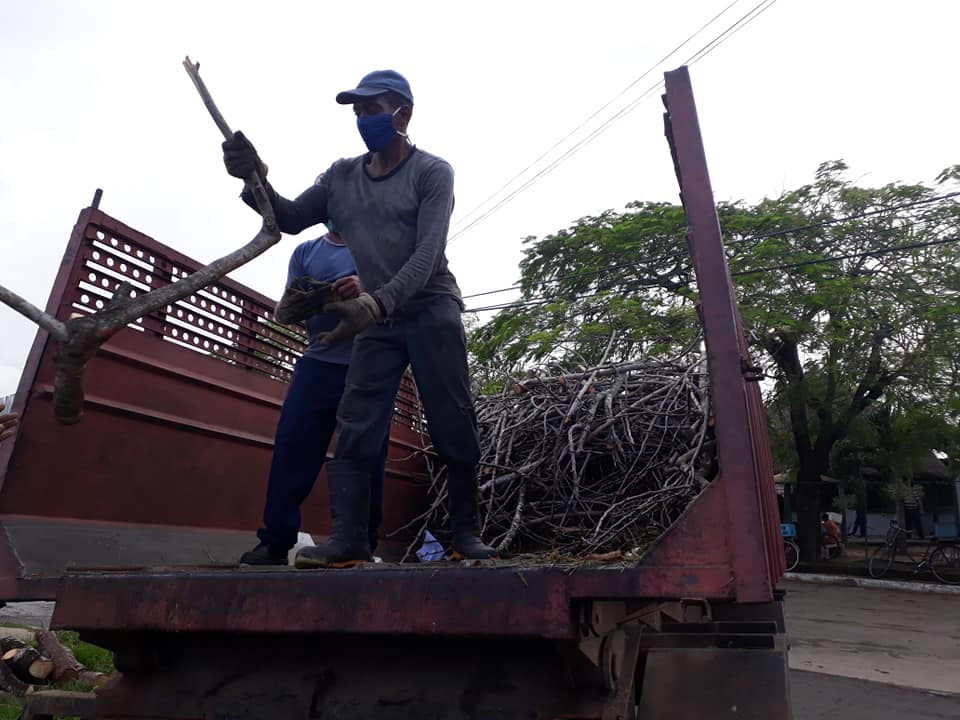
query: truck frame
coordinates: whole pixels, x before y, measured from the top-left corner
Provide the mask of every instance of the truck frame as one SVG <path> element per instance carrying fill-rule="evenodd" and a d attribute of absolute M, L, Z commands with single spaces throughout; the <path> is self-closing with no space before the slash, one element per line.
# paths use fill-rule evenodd
<path fill-rule="evenodd" d="M 629 568 L 384 563 L 347 570 L 237 569 L 235 563 L 258 523 L 277 414 L 302 338 L 272 321 L 273 301 L 229 279 L 142 319 L 107 342 L 87 369 L 85 415 L 79 426 L 59 426 L 51 413 L 54 344 L 38 331 L 13 407 L 23 419 L 16 441 L 0 447 L 0 600 L 56 600 L 52 626 L 79 631 L 83 639 L 113 650 L 119 675 L 91 697 L 45 690 L 29 696 L 26 717 L 42 718 L 61 713 L 115 720 L 300 718 L 570 718 L 604 720 L 643 718 L 762 718 L 776 720 L 791 718 L 782 593 L 775 588 L 784 572 L 778 514 L 758 371 L 750 359 L 726 262 L 688 70 L 683 67 L 665 74 L 665 125 L 688 222 L 687 240 L 696 275 L 715 425 L 718 474 L 675 523 Z M 79 214 L 46 308 L 60 319 L 95 310 L 123 279 L 143 290 L 180 279 L 200 265 L 91 206 Z M 397 529 L 426 503 L 423 456 L 424 430 L 413 385 L 406 382 L 398 395 L 386 484 L 385 530 Z M 324 493 L 316 491 L 304 506 L 304 527 L 319 536 L 329 531 Z M 412 539 L 399 534 L 388 554 Z"/>

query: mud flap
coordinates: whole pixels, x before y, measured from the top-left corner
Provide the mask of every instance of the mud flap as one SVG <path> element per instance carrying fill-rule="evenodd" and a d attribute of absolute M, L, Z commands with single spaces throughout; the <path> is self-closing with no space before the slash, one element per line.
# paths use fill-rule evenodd
<path fill-rule="evenodd" d="M 773 648 L 670 648 L 652 649 L 647 652 L 639 703 L 638 720 L 659 720 L 663 718 L 678 720 L 792 720 L 787 657 L 785 641 L 781 636 Z"/>

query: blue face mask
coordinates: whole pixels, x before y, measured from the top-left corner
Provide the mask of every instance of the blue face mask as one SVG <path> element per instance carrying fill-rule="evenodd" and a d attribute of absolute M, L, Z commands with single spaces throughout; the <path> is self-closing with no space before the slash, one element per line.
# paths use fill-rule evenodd
<path fill-rule="evenodd" d="M 400 108 L 398 108 L 391 114 L 382 113 L 377 115 L 357 117 L 357 126 L 360 134 L 368 149 L 372 152 L 378 152 L 384 150 L 396 134 L 406 137 L 405 133 L 400 133 L 393 127 L 393 119 Z"/>

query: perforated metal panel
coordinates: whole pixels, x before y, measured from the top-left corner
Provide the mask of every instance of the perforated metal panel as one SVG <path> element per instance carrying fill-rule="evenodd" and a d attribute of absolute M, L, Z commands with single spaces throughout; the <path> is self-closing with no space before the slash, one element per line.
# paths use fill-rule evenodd
<path fill-rule="evenodd" d="M 16 442 L 0 444 L 0 545 L 5 540 L 11 552 L 0 552 L 0 580 L 38 573 L 57 574 L 70 565 L 125 566 L 129 564 L 196 563 L 222 562 L 250 543 L 261 519 L 277 418 L 293 367 L 306 345 L 301 328 L 278 325 L 273 319 L 274 301 L 228 278 L 132 323 L 103 346 L 86 368 L 84 418 L 74 427 L 56 423 L 52 410 L 54 343 L 38 332 L 14 402 L 23 419 Z M 65 254 L 46 310 L 64 320 L 102 308 L 122 281 L 130 282 L 135 294 L 176 282 L 201 268 L 201 264 L 96 210 L 82 211 Z M 396 532 L 425 508 L 425 446 L 429 444 L 414 385 L 407 376 L 398 395 L 386 479 L 383 532 Z M 304 530 L 320 535 L 329 531 L 329 519 L 324 474 L 302 509 Z M 400 531 L 392 540 L 408 542 L 410 532 Z M 184 527 L 182 534 L 164 529 Z"/>

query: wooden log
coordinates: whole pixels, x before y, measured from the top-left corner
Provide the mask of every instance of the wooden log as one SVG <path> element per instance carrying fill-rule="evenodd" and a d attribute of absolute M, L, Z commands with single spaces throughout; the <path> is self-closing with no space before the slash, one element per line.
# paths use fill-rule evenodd
<path fill-rule="evenodd" d="M 112 675 L 94 671 L 84 670 L 80 672 L 77 680 L 80 684 L 93 687 L 93 688 L 98 689 L 106 684 L 111 679 Z"/>
<path fill-rule="evenodd" d="M 19 697 L 23 697 L 30 689 L 30 685 L 26 684 L 16 676 L 11 668 L 4 662 L 0 662 L 0 689 L 12 695 Z"/>
<path fill-rule="evenodd" d="M 12 649 L 3 654 L 2 659 L 18 678 L 26 683 L 43 682 L 54 672 L 55 664 L 51 659 L 43 657 L 36 649 L 29 646 L 17 649 Z"/>
<path fill-rule="evenodd" d="M 58 684 L 62 684 L 76 681 L 85 668 L 76 658 L 72 650 L 62 644 L 55 633 L 49 630 L 40 630 L 35 635 L 38 646 L 42 654 L 50 658 L 54 663 L 53 680 Z"/>
<path fill-rule="evenodd" d="M 11 636 L 8 636 L 0 638 L 0 653 L 4 654 L 12 650 L 19 649 L 29 646 L 26 642 L 18 638 Z"/>

